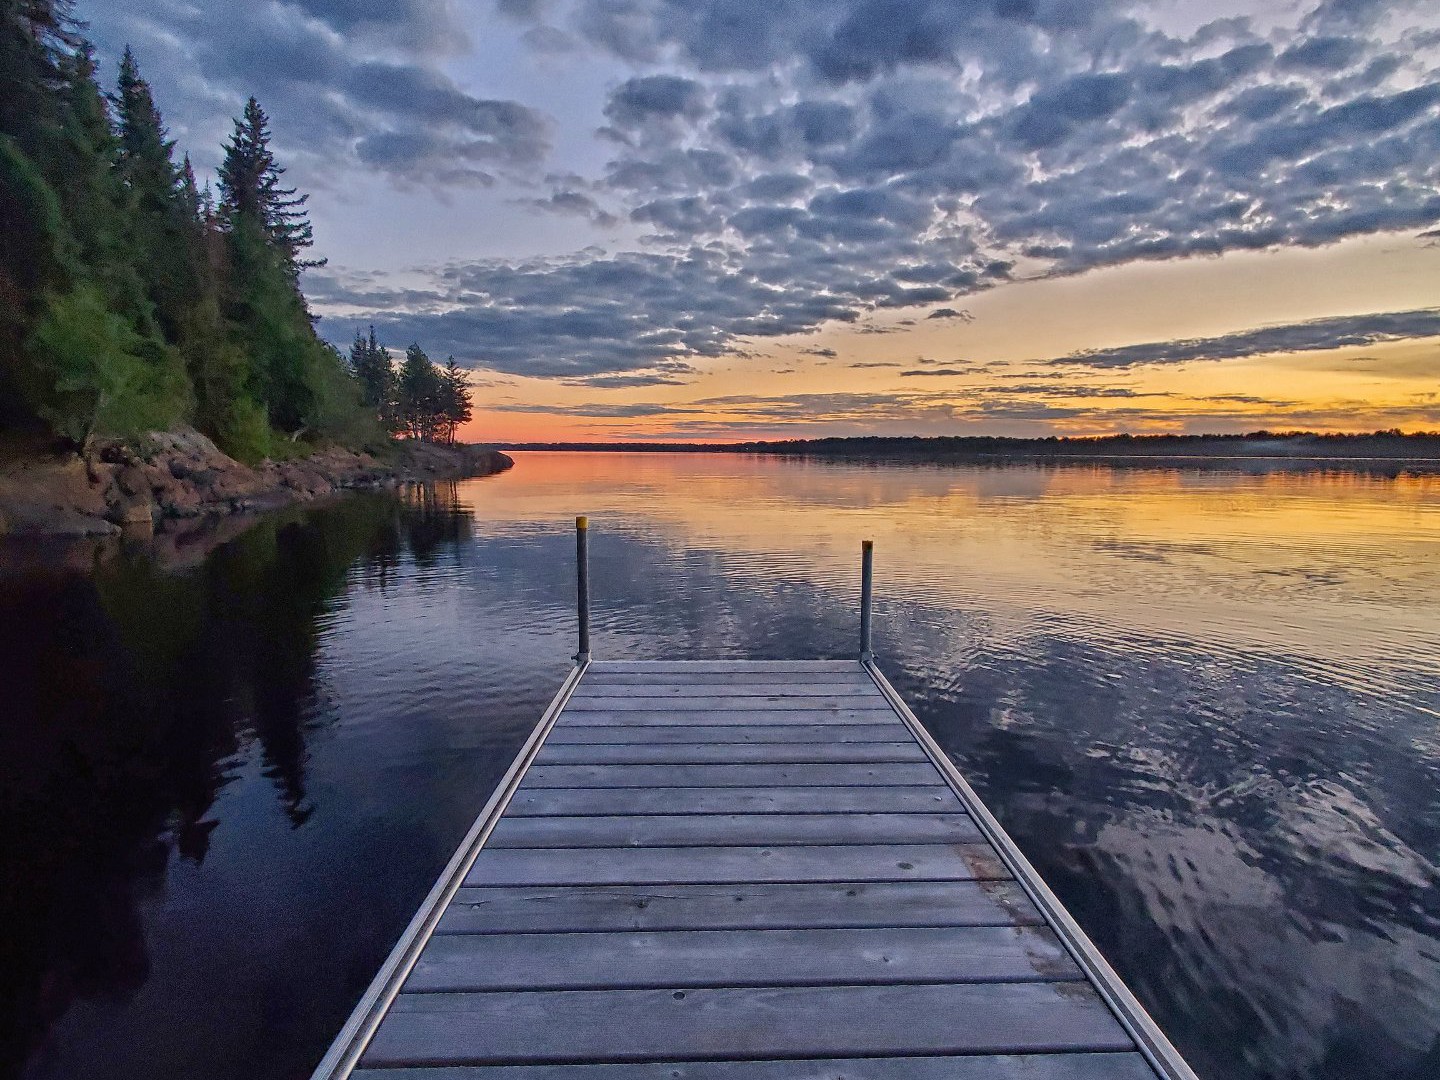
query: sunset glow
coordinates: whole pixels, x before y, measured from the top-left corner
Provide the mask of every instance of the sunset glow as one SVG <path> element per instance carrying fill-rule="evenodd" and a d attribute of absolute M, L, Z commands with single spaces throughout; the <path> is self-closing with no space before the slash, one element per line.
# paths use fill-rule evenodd
<path fill-rule="evenodd" d="M 132 44 L 177 135 L 202 168 L 258 77 L 290 182 L 311 193 L 317 254 L 330 260 L 303 280 L 322 333 L 341 348 L 369 324 L 396 354 L 412 342 L 472 369 L 477 410 L 463 436 L 475 440 L 728 440 L 879 433 L 930 435 L 1440 428 L 1440 81 L 1440 21 L 1426 5 L 1322 1 L 1203 4 L 870 5 L 853 0 L 764 5 L 566 0 L 457 4 L 417 0 L 376 11 L 326 0 L 230 4 L 80 3 L 106 60 Z"/>

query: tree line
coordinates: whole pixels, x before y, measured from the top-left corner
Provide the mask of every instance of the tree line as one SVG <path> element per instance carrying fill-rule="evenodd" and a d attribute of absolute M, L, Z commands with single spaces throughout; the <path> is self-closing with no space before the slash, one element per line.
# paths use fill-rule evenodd
<path fill-rule="evenodd" d="M 451 355 L 443 368 L 438 367 L 416 343 L 407 348 L 404 361 L 396 368 L 388 349 L 380 345 L 372 325 L 367 336 L 358 332 L 349 353 L 350 367 L 359 383 L 365 405 L 375 413 L 384 427 L 392 433 L 437 442 L 454 443 L 457 429 L 472 417 L 472 396 L 465 374 Z"/>
<path fill-rule="evenodd" d="M 287 186 L 272 150 L 268 116 L 250 97 L 225 146 L 215 188 L 198 183 L 188 155 L 179 155 L 133 54 L 126 48 L 113 92 L 101 90 L 93 50 L 70 13 L 69 0 L 0 0 L 0 299 L 0 428 L 44 429 L 84 447 L 98 434 L 123 436 L 189 421 L 237 458 L 255 461 L 303 440 L 374 446 L 395 432 L 418 438 L 453 440 L 456 427 L 469 417 L 469 390 L 457 365 L 438 370 L 417 346 L 398 371 L 378 380 L 378 353 L 346 358 L 319 337 L 299 283 L 313 238 L 305 207 L 308 197 Z"/>

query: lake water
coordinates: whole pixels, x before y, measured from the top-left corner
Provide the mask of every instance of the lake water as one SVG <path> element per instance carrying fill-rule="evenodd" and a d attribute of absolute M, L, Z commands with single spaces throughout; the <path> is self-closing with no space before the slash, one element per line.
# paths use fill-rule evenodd
<path fill-rule="evenodd" d="M 1184 469 L 1163 465 L 888 467 L 714 455 L 523 454 L 509 474 L 394 497 L 364 496 L 267 520 L 208 554 L 71 553 L 69 563 L 0 572 L 0 927 L 0 1076 L 280 1080 L 308 1075 L 564 676 L 573 647 L 573 514 L 591 514 L 595 655 L 606 658 L 848 656 L 856 649 L 859 539 L 876 540 L 876 646 L 881 665 L 1087 931 L 1206 1080 L 1283 1077 L 1434 1080 L 1440 1065 L 1440 476 L 1404 472 Z"/>

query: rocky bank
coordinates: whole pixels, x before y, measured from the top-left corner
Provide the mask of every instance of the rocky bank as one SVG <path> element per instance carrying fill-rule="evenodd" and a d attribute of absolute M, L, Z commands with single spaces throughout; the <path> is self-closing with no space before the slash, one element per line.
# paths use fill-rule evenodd
<path fill-rule="evenodd" d="M 318 450 L 306 457 L 247 466 L 222 453 L 210 439 L 192 430 L 150 434 L 134 444 L 103 443 L 86 460 L 75 454 L 28 455 L 0 465 L 0 536 L 95 536 L 115 534 L 126 528 L 163 529 L 171 522 L 272 509 L 327 496 L 345 490 L 384 488 L 408 482 L 488 475 L 512 466 L 509 456 L 484 447 L 401 443 L 384 459 L 335 447 Z"/>

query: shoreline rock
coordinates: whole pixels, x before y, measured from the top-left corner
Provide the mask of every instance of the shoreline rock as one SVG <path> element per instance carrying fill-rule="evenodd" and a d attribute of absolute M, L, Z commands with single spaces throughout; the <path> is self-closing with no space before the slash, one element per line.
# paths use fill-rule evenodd
<path fill-rule="evenodd" d="M 222 453 L 210 439 L 191 429 L 149 434 L 135 444 L 105 443 L 87 460 L 74 453 L 37 455 L 0 465 L 0 536 L 41 537 L 107 536 L 138 528 L 161 530 L 180 521 L 273 510 L 351 490 L 373 490 L 407 483 L 491 475 L 513 466 L 511 457 L 485 447 L 398 442 L 391 461 L 337 447 L 319 449 L 306 457 L 280 461 L 266 460 L 253 469 Z"/>

